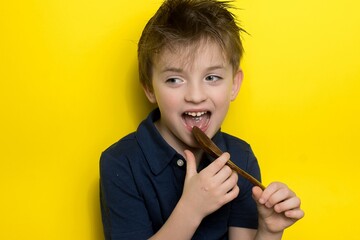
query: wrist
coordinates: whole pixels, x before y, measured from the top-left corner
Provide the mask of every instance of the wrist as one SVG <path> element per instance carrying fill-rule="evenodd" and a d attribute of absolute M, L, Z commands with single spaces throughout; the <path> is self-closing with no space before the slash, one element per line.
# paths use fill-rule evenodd
<path fill-rule="evenodd" d="M 185 201 L 183 198 L 180 198 L 179 202 L 178 202 L 176 207 L 175 209 L 180 212 L 184 220 L 185 218 L 187 222 L 193 226 L 198 227 L 204 217 L 197 211 L 199 209 L 194 209 L 191 204 L 191 201 L 190 203 Z"/>
<path fill-rule="evenodd" d="M 181 199 L 180 199 L 173 211 L 165 223 L 161 228 L 155 235 L 150 238 L 153 239 L 172 239 L 176 240 L 187 239 L 191 239 L 202 220 L 202 219 L 191 212 L 193 211 L 187 202 Z"/>

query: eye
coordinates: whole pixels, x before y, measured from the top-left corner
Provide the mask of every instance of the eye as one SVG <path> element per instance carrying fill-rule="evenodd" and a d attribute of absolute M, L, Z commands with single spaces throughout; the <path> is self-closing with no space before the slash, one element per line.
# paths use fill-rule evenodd
<path fill-rule="evenodd" d="M 178 78 L 169 78 L 164 81 L 168 84 L 173 85 L 180 84 L 184 81 L 182 79 Z"/>
<path fill-rule="evenodd" d="M 211 82 L 215 82 L 222 79 L 222 77 L 215 75 L 210 75 L 206 77 L 205 80 Z"/>

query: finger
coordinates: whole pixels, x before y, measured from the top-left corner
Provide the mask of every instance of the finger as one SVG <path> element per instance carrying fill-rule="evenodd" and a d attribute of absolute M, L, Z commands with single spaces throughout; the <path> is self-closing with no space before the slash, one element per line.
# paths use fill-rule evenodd
<path fill-rule="evenodd" d="M 263 191 L 260 187 L 256 186 L 255 186 L 252 188 L 253 198 L 256 202 L 257 203 L 263 204 L 266 202 L 263 202 L 263 200 L 260 201 Z"/>
<path fill-rule="evenodd" d="M 225 204 L 231 201 L 237 197 L 240 191 L 239 187 L 237 186 L 239 185 L 235 185 L 231 190 L 227 192 L 225 196 L 224 201 Z"/>
<path fill-rule="evenodd" d="M 186 163 L 186 178 L 193 176 L 196 174 L 197 174 L 197 170 L 196 161 L 194 154 L 190 151 L 189 150 L 185 150 L 184 152 Z"/>
<path fill-rule="evenodd" d="M 288 199 L 279 203 L 274 206 L 274 210 L 279 213 L 282 212 L 288 211 L 289 210 L 301 208 L 300 207 L 301 202 L 299 198 L 295 196 Z"/>
<path fill-rule="evenodd" d="M 222 169 L 226 163 L 230 158 L 230 154 L 226 152 L 225 152 L 218 158 L 213 161 L 208 167 L 204 169 L 205 172 L 206 170 L 209 174 L 214 175 L 220 171 L 220 169 Z"/>
<path fill-rule="evenodd" d="M 214 178 L 214 182 L 215 181 L 219 183 L 222 183 L 226 181 L 234 172 L 233 171 L 229 166 L 225 165 L 215 174 Z"/>
<path fill-rule="evenodd" d="M 265 205 L 270 208 L 279 203 L 284 202 L 284 201 L 289 199 L 293 197 L 295 197 L 295 193 L 288 188 L 281 188 L 279 189 L 273 193 L 267 201 Z"/>
<path fill-rule="evenodd" d="M 278 199 L 276 198 L 275 198 L 270 201 L 270 200 L 276 192 L 277 193 L 279 190 L 284 189 L 288 189 L 288 188 L 285 184 L 278 182 L 274 182 L 270 184 L 269 185 L 263 192 L 261 198 L 260 196 L 259 202 L 263 204 L 267 204 L 265 205 L 270 208 L 271 207 L 278 202 L 280 201 L 275 199 Z"/>
<path fill-rule="evenodd" d="M 224 193 L 226 193 L 230 191 L 236 187 L 234 186 L 237 186 L 238 177 L 237 173 L 233 172 L 232 173 L 224 182 L 223 182 L 221 186 L 223 190 Z"/>
<path fill-rule="evenodd" d="M 292 209 L 294 210 L 289 210 L 284 212 L 285 216 L 289 218 L 291 218 L 295 220 L 298 220 L 304 217 L 304 215 L 305 215 L 303 210 L 299 209 Z"/>
<path fill-rule="evenodd" d="M 226 179 L 221 179 L 220 182 L 216 182 L 217 181 L 216 179 L 215 184 L 217 185 L 216 189 L 217 188 L 221 194 L 225 194 L 232 190 L 237 184 L 238 178 L 237 173 L 233 172 L 231 172 L 230 176 L 227 176 Z M 215 178 L 218 176 L 216 175 L 214 178 Z"/>

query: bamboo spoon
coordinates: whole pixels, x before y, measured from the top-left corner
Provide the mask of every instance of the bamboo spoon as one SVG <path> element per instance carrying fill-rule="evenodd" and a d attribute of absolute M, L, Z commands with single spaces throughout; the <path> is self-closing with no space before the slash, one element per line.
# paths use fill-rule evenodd
<path fill-rule="evenodd" d="M 192 130 L 192 132 L 195 138 L 198 142 L 203 150 L 211 156 L 215 158 L 221 157 L 219 156 L 223 154 L 223 153 L 215 144 L 210 138 L 208 138 L 206 134 L 199 128 L 195 126 L 194 126 Z M 234 163 L 229 159 L 226 164 L 233 170 L 243 177 L 250 181 L 252 184 L 258 186 L 263 190 L 265 189 L 265 186 L 255 178 L 245 171 L 240 168 Z"/>

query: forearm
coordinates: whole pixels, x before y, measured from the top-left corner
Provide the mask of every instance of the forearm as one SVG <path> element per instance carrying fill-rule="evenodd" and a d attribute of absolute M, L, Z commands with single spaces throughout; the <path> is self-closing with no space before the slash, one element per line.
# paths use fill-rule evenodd
<path fill-rule="evenodd" d="M 229 239 L 232 240 L 240 240 L 238 239 L 245 240 L 280 240 L 282 237 L 282 231 L 280 232 L 274 233 L 261 228 L 261 226 L 258 230 L 246 228 L 236 227 L 229 227 Z"/>
<path fill-rule="evenodd" d="M 257 232 L 254 240 L 280 240 L 282 239 L 283 231 L 275 233 L 270 232 L 265 230 L 259 229 Z"/>
<path fill-rule="evenodd" d="M 171 239 L 176 240 L 191 239 L 202 220 L 202 217 L 198 216 L 195 216 L 193 211 L 180 199 L 180 200 L 174 209 L 172 213 L 168 219 L 158 232 L 153 236 L 149 239 L 154 240 Z"/>

